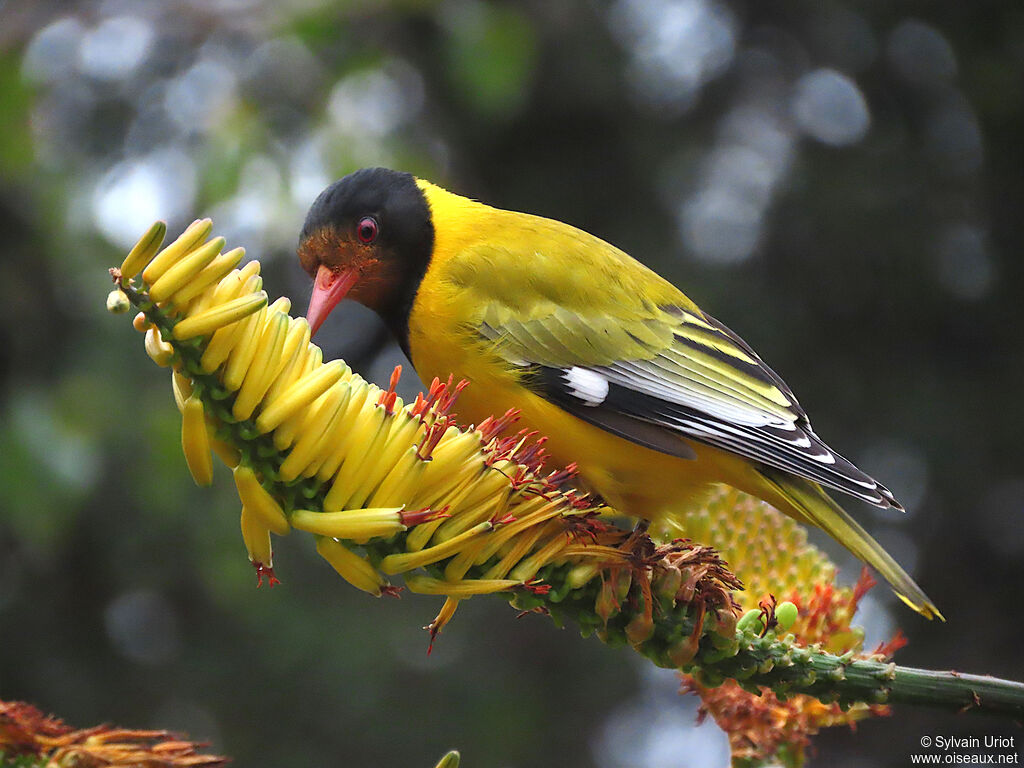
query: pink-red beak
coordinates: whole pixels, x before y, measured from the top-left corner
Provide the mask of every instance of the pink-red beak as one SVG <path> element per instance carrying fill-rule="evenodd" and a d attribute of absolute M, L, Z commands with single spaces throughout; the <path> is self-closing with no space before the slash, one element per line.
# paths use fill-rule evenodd
<path fill-rule="evenodd" d="M 306 316 L 313 336 L 336 305 L 342 300 L 355 284 L 359 276 L 359 271 L 355 268 L 339 271 L 335 271 L 325 265 L 320 265 L 315 278 L 311 297 Z"/>

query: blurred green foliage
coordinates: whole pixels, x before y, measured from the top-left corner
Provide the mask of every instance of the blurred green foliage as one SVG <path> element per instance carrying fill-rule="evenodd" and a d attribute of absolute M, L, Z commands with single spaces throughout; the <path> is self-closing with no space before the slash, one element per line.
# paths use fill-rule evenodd
<path fill-rule="evenodd" d="M 440 605 L 426 598 L 374 601 L 344 587 L 300 540 L 283 540 L 278 555 L 282 587 L 256 592 L 238 532 L 233 488 L 224 474 L 210 491 L 193 489 L 181 457 L 168 377 L 145 357 L 139 335 L 103 310 L 108 268 L 154 217 L 169 218 L 172 230 L 203 214 L 265 264 L 266 286 L 303 306 L 308 288 L 291 255 L 306 207 L 321 187 L 352 169 L 377 163 L 404 168 L 491 203 L 559 218 L 597 233 L 658 269 L 745 337 L 792 384 L 822 435 L 888 484 L 913 511 L 901 520 L 855 509 L 867 526 L 909 566 L 951 621 L 927 625 L 877 589 L 864 620 L 879 640 L 898 622 L 912 639 L 900 661 L 1022 677 L 1015 606 L 1024 577 L 1022 450 L 1021 251 L 1024 14 L 1017 5 L 940 2 L 907 6 L 680 0 L 550 3 L 483 2 L 124 4 L 21 1 L 0 4 L 0 606 L 0 697 L 28 699 L 70 720 L 184 729 L 245 765 L 418 765 L 456 743 L 471 766 L 723 764 L 725 744 L 713 728 L 692 729 L 693 703 L 676 696 L 676 681 L 637 666 L 633 659 L 482 599 L 466 604 L 428 658 L 425 625 Z M 819 742 L 822 765 L 856 753 L 860 765 L 903 765 L 923 732 L 979 736 L 984 725 L 901 709 L 894 717 Z M 401 354 L 371 317 L 353 306 L 330 326 L 328 351 L 382 381 Z"/>

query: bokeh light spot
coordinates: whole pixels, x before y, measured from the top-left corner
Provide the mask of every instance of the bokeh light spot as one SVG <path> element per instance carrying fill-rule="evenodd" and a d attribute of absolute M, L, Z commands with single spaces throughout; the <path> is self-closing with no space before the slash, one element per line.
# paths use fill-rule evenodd
<path fill-rule="evenodd" d="M 139 234 L 157 219 L 179 219 L 192 207 L 196 190 L 196 172 L 192 159 L 183 151 L 170 148 L 158 151 L 150 155 L 116 164 L 99 181 L 93 194 L 92 205 L 97 226 L 105 236 L 120 247 L 128 247 L 134 243 Z"/>
<path fill-rule="evenodd" d="M 628 75 L 631 86 L 641 99 L 657 106 L 686 109 L 694 103 L 702 86 L 725 71 L 734 58 L 736 51 L 736 22 L 730 10 L 722 4 L 708 0 L 618 0 L 610 11 L 609 22 L 613 33 L 619 36 L 631 53 L 632 59 Z"/>
<path fill-rule="evenodd" d="M 862 140 L 870 125 L 870 115 L 864 95 L 852 79 L 832 69 L 819 69 L 803 75 L 795 85 L 791 108 L 795 120 L 805 134 L 823 143 L 835 146 L 849 145 Z"/>
<path fill-rule="evenodd" d="M 135 16 L 117 16 L 103 21 L 94 29 L 84 35 L 79 50 L 79 63 L 83 73 L 102 80 L 118 80 L 127 77 L 143 62 L 153 40 L 153 31 L 149 23 Z"/>
<path fill-rule="evenodd" d="M 53 82 L 61 79 L 72 73 L 76 65 L 76 58 L 79 45 L 85 29 L 80 21 L 74 18 L 65 17 L 55 21 L 42 29 L 36 34 L 27 47 L 23 58 L 22 71 L 29 80 L 40 82 Z"/>

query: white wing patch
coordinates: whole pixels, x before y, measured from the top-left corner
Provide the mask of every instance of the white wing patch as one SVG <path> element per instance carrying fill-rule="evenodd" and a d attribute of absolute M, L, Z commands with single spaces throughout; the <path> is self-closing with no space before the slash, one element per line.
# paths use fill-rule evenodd
<path fill-rule="evenodd" d="M 593 370 L 574 366 L 563 370 L 562 376 L 570 393 L 582 402 L 584 406 L 595 407 L 601 405 L 607 397 L 609 390 L 609 381 L 599 373 Z"/>

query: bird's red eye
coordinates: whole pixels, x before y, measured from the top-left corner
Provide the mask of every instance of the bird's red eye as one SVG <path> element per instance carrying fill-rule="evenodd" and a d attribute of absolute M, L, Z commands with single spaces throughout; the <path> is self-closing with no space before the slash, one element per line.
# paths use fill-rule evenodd
<path fill-rule="evenodd" d="M 359 241 L 365 244 L 371 243 L 377 238 L 379 230 L 378 222 L 372 217 L 367 216 L 361 219 L 358 223 L 356 230 L 357 237 Z"/>

